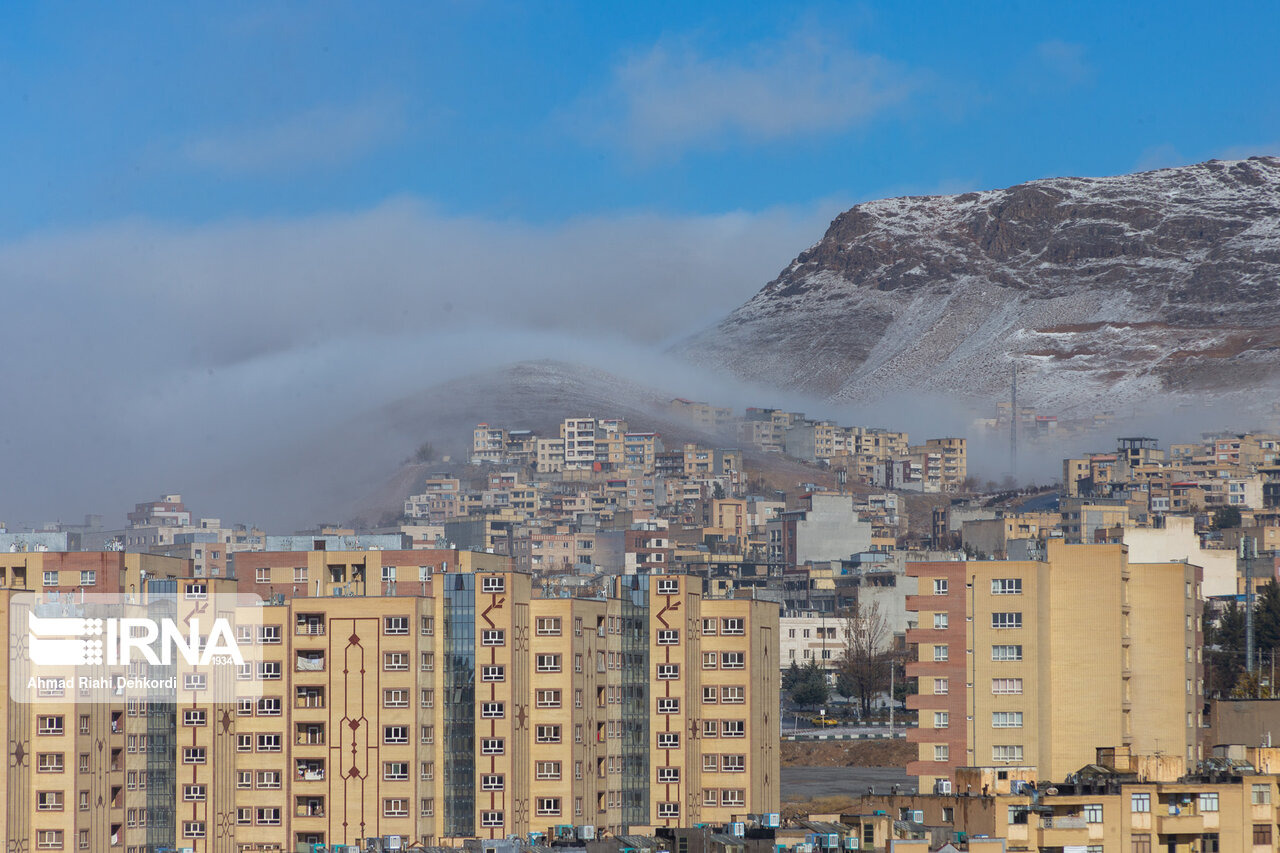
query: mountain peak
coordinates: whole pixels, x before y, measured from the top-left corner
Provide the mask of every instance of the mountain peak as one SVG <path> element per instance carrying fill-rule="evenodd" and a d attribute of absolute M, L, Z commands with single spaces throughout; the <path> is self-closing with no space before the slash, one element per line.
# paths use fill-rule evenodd
<path fill-rule="evenodd" d="M 1223 391 L 1224 384 L 1254 383 L 1275 373 L 1280 361 L 1280 157 L 1254 157 L 1102 178 L 1059 177 L 1033 181 L 1002 189 L 943 196 L 914 196 L 864 202 L 837 216 L 823 237 L 715 329 L 682 345 L 686 356 L 769 382 L 842 399 L 866 399 L 890 390 L 943 392 L 981 398 L 1003 395 L 1010 362 L 1027 365 L 1027 399 L 1064 410 L 1111 407 L 1173 392 Z"/>

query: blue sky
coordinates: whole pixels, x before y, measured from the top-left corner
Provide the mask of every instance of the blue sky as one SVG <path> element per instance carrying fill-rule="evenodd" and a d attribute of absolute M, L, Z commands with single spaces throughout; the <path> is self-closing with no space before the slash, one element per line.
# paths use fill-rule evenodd
<path fill-rule="evenodd" d="M 13 236 L 140 216 L 163 222 L 202 223 L 233 217 L 292 216 L 366 208 L 402 194 L 420 198 L 448 213 L 543 223 L 624 210 L 703 214 L 1008 184 L 1049 175 L 1115 173 L 1250 151 L 1276 151 L 1280 141 L 1279 8 L 1274 4 L 1108 3 L 902 3 L 813 5 L 720 3 L 560 4 L 459 2 L 392 4 L 6 4 L 0 14 L 0 106 L 7 118 L 0 149 L 8 169 L 0 235 Z"/>
<path fill-rule="evenodd" d="M 1280 3 L 1194 3 L 512 3 L 457 0 L 437 3 L 0 3 L 0 163 L 0 284 L 8 317 L 0 395 L 42 414 L 0 432 L 0 460 L 13 487 L 0 496 L 0 518 L 12 524 L 118 510 L 167 490 L 188 493 L 197 511 L 245 520 L 316 520 L 296 483 L 264 483 L 252 473 L 291 448 L 325 446 L 323 436 L 367 411 L 465 371 L 543 356 L 590 363 L 688 395 L 717 393 L 656 356 L 659 346 L 713 324 L 770 280 L 843 209 L 867 198 L 997 187 L 1045 176 L 1108 174 L 1280 150 Z M 384 473 L 422 437 L 401 436 L 348 449 L 348 468 Z"/>

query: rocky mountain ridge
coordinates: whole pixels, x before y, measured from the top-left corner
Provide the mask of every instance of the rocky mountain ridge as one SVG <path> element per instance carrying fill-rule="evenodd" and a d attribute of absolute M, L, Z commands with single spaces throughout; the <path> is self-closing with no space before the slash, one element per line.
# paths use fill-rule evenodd
<path fill-rule="evenodd" d="M 686 358 L 773 385 L 849 401 L 871 400 L 895 390 L 940 393 L 979 400 L 1006 399 L 1011 365 L 1019 364 L 1019 387 L 1027 402 L 1068 413 L 1142 405 L 1156 397 L 1241 394 L 1280 377 L 1280 157 L 1253 157 L 1114 177 L 1045 179 L 1004 189 L 955 195 L 888 199 L 860 204 L 836 218 L 821 241 L 799 255 L 780 275 L 713 329 L 677 347 Z"/>

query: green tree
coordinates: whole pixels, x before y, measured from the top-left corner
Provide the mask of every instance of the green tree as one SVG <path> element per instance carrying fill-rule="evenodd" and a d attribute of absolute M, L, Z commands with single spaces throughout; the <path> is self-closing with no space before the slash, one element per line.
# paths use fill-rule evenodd
<path fill-rule="evenodd" d="M 796 684 L 790 690 L 792 701 L 799 706 L 809 708 L 815 708 L 826 703 L 830 694 L 826 674 L 813 658 L 803 669 Z"/>
<path fill-rule="evenodd" d="M 1228 506 L 1217 509 L 1213 516 L 1212 525 L 1212 529 L 1219 530 L 1240 527 L 1242 522 L 1241 511 L 1236 507 Z"/>
<path fill-rule="evenodd" d="M 433 445 L 429 442 L 425 442 L 416 449 L 413 460 L 418 463 L 428 463 L 435 459 L 436 453 Z"/>
<path fill-rule="evenodd" d="M 1280 588 L 1274 580 L 1265 584 L 1258 592 L 1255 603 L 1254 619 L 1255 635 L 1255 648 L 1264 656 L 1268 656 L 1280 647 Z"/>
<path fill-rule="evenodd" d="M 1237 683 L 1245 664 L 1245 609 L 1231 602 L 1223 611 L 1216 621 L 1207 623 L 1205 630 L 1205 651 L 1204 656 L 1206 672 L 1207 692 L 1209 696 L 1227 696 Z"/>
<path fill-rule="evenodd" d="M 723 500 L 726 496 L 725 490 L 722 484 L 717 481 L 714 485 L 712 498 L 718 500 Z"/>
<path fill-rule="evenodd" d="M 802 671 L 795 660 L 792 660 L 789 668 L 783 671 L 781 684 L 783 690 L 789 692 L 799 683 L 803 675 Z"/>

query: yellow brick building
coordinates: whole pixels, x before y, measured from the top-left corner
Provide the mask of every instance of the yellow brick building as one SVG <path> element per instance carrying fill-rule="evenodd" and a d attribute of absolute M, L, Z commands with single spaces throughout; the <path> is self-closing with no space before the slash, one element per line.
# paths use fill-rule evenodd
<path fill-rule="evenodd" d="M 907 703 L 919 712 L 919 727 L 908 736 L 919 745 L 919 757 L 907 770 L 920 778 L 921 790 L 931 790 L 935 782 L 953 783 L 955 767 L 993 764 L 1013 768 L 1035 768 L 1039 778 L 1058 778 L 1089 762 L 1099 739 L 1129 747 L 1135 752 L 1173 754 L 1193 763 L 1200 756 L 1198 739 L 1202 696 L 1200 568 L 1185 563 L 1131 564 L 1124 545 L 1071 545 L 1050 539 L 1046 561 L 958 561 L 908 564 L 907 575 L 919 578 L 919 595 L 908 598 L 907 609 L 918 613 L 918 627 L 908 631 L 907 642 L 918 646 L 918 661 L 908 665 L 908 676 L 918 678 L 917 693 Z"/>
<path fill-rule="evenodd" d="M 300 843 L 357 844 L 372 836 L 397 836 L 403 841 L 449 845 L 473 837 L 498 839 L 566 825 L 621 832 L 632 826 L 684 826 L 779 810 L 777 606 L 766 601 L 703 599 L 700 579 L 682 575 L 627 576 L 590 598 L 538 598 L 531 575 L 496 566 L 490 554 L 461 560 L 456 551 L 256 554 L 241 591 L 271 591 L 237 641 L 253 646 L 257 659 L 229 677 L 244 698 L 223 704 L 207 703 L 195 692 L 180 693 L 178 704 L 160 707 L 122 697 L 115 703 L 41 706 L 4 701 L 0 720 L 22 760 L 11 762 L 6 778 L 10 804 L 0 815 L 4 838 L 36 839 L 44 849 L 141 850 L 147 845 L 189 847 L 201 853 L 294 850 Z M 231 595 L 237 581 L 166 580 L 181 597 L 190 585 Z M 21 642 L 20 626 L 10 626 L 7 588 L 0 623 L 9 649 Z M 352 585 L 357 566 L 371 582 Z"/>

